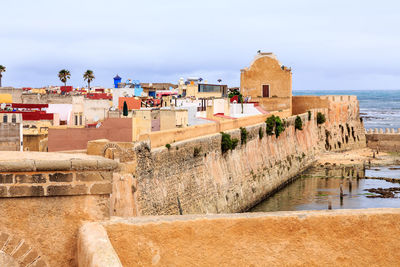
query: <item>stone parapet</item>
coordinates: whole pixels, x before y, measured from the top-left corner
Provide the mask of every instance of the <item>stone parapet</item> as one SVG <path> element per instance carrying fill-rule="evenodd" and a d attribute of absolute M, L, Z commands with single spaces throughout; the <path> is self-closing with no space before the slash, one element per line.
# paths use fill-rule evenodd
<path fill-rule="evenodd" d="M 0 154 L 0 198 L 51 196 L 84 195 L 94 195 L 111 194 L 112 190 L 112 171 L 118 167 L 118 163 L 112 160 L 99 157 L 69 154 L 51 153 L 45 153 L 45 155 L 24 152 L 23 154 L 14 153 L 9 155 L 9 159 L 5 160 L 6 152 Z M 18 160 L 18 156 L 24 157 Z"/>

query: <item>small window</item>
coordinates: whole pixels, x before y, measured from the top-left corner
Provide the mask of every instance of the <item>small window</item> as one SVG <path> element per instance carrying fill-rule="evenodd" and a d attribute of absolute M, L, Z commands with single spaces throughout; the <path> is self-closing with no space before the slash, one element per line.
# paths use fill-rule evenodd
<path fill-rule="evenodd" d="M 78 115 L 75 115 L 75 124 L 77 127 L 78 123 Z"/>
<path fill-rule="evenodd" d="M 12 123 L 16 123 L 16 114 L 12 114 Z"/>
<path fill-rule="evenodd" d="M 80 115 L 79 118 L 79 125 L 82 125 L 82 115 Z"/>
<path fill-rule="evenodd" d="M 7 115 L 5 113 L 3 116 L 3 123 L 7 123 L 8 121 Z"/>

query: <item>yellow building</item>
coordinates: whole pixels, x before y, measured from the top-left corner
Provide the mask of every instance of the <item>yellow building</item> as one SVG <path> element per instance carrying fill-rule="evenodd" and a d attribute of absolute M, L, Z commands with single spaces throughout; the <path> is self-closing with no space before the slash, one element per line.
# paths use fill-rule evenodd
<path fill-rule="evenodd" d="M 250 97 L 252 101 L 259 102 L 261 107 L 268 111 L 283 111 L 287 110 L 291 112 L 292 86 L 292 74 L 291 69 L 282 65 L 273 53 L 264 53 L 260 52 L 255 57 L 253 61 L 247 69 L 247 67 L 241 70 L 241 80 L 240 91 L 244 97 Z"/>
<path fill-rule="evenodd" d="M 179 82 L 178 89 L 178 93 L 183 96 L 186 97 L 193 97 L 197 99 L 200 98 L 220 98 L 226 95 L 227 93 L 227 85 L 201 83 L 196 79 L 190 79 L 185 83 L 182 78 Z"/>
<path fill-rule="evenodd" d="M 188 110 L 184 109 L 164 108 L 160 109 L 146 109 L 134 110 L 132 114 L 132 131 L 133 141 L 137 141 L 140 135 L 141 135 L 156 131 L 161 131 L 171 129 L 187 127 L 188 125 Z"/>
<path fill-rule="evenodd" d="M 0 94 L 0 103 L 12 103 L 12 95 L 10 94 Z"/>

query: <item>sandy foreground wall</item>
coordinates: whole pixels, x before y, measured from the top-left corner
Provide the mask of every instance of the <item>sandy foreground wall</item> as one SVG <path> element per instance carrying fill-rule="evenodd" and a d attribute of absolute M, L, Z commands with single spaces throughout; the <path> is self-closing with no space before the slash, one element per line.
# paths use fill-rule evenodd
<path fill-rule="evenodd" d="M 86 247 L 78 251 L 80 260 L 86 264 L 81 266 L 102 266 L 99 261 L 107 262 L 109 266 L 268 266 L 396 266 L 400 260 L 398 234 L 400 227 L 400 209 L 365 209 L 359 210 L 310 211 L 215 215 L 176 216 L 131 218 L 126 219 L 118 218 L 99 224 L 85 225 L 80 233 L 80 244 L 92 240 Z M 99 237 L 98 241 L 92 237 Z"/>
<path fill-rule="evenodd" d="M 74 154 L 27 152 L 0 152 L 0 266 L 29 266 L 33 267 L 54 266 L 77 266 L 76 249 L 78 230 L 84 221 L 95 221 L 108 219 L 110 215 L 110 195 L 112 191 L 112 184 L 113 170 L 119 165 L 114 161 L 98 157 Z"/>

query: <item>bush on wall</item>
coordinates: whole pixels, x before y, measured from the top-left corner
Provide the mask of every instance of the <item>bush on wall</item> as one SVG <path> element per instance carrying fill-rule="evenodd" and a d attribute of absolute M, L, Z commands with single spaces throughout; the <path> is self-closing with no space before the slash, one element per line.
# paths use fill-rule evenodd
<path fill-rule="evenodd" d="M 247 143 L 248 132 L 247 132 L 246 128 L 240 127 L 241 137 L 241 143 L 242 145 Z"/>
<path fill-rule="evenodd" d="M 300 116 L 297 116 L 295 120 L 295 128 L 296 130 L 300 130 L 304 129 L 302 127 L 302 118 L 301 120 Z"/>
<path fill-rule="evenodd" d="M 263 130 L 260 126 L 259 131 L 259 139 L 262 139 L 263 138 L 263 134 L 264 134 Z"/>
<path fill-rule="evenodd" d="M 228 150 L 232 150 L 236 148 L 237 145 L 239 140 L 237 138 L 233 138 L 233 140 L 230 135 L 225 133 L 221 132 L 221 138 L 222 136 L 221 143 L 221 147 L 222 153 L 224 153 L 228 151 Z"/>
<path fill-rule="evenodd" d="M 326 120 L 325 115 L 320 112 L 318 112 L 317 115 L 317 124 L 321 124 L 325 123 Z"/>
<path fill-rule="evenodd" d="M 273 115 L 267 119 L 266 122 L 266 131 L 267 135 L 273 135 L 275 132 L 275 136 L 278 137 L 285 129 L 284 123 L 283 122 L 279 116 L 275 116 Z"/>

